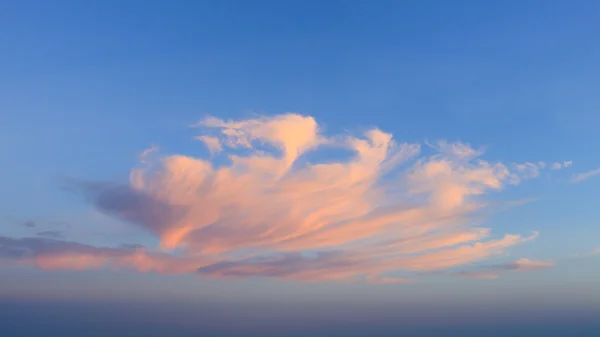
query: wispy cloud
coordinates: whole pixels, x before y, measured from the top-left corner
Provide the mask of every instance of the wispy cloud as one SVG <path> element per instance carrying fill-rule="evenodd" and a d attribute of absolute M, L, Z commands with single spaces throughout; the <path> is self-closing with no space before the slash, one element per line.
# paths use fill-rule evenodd
<path fill-rule="evenodd" d="M 590 251 L 586 253 L 577 253 L 569 257 L 574 258 L 589 257 L 597 255 L 600 255 L 600 246 L 596 248 L 595 248 Z"/>
<path fill-rule="evenodd" d="M 582 173 L 577 174 L 572 177 L 572 180 L 571 178 L 572 183 L 578 183 L 591 178 L 597 175 L 600 175 L 600 168 L 594 170 Z"/>
<path fill-rule="evenodd" d="M 549 261 L 533 260 L 525 258 L 523 258 L 511 263 L 499 265 L 495 267 L 508 270 L 525 271 L 529 271 L 546 269 L 554 267 L 555 263 L 553 261 Z"/>
<path fill-rule="evenodd" d="M 207 147 L 211 154 L 215 154 L 220 152 L 224 149 L 223 148 L 219 139 L 220 138 L 209 136 L 200 136 L 196 137 L 196 139 L 204 143 L 206 147 Z"/>
<path fill-rule="evenodd" d="M 550 168 L 554 170 L 557 170 L 569 167 L 574 163 L 571 161 L 565 161 L 561 163 L 557 162 L 550 164 Z"/>
<path fill-rule="evenodd" d="M 143 151 L 139 154 L 139 161 L 142 163 L 148 163 L 150 160 L 150 156 L 154 153 L 160 150 L 159 146 L 153 145 L 151 147 Z"/>
<path fill-rule="evenodd" d="M 30 220 L 26 220 L 28 221 L 23 222 L 23 226 L 30 228 L 35 228 L 37 225 L 34 221 Z"/>
<path fill-rule="evenodd" d="M 501 264 L 480 266 L 480 267 L 476 269 L 480 271 L 461 271 L 450 274 L 452 275 L 465 278 L 486 279 L 495 279 L 499 277 L 501 272 L 506 271 L 533 271 L 551 268 L 555 266 L 555 262 L 547 260 L 534 260 L 526 258 L 522 258 L 513 262 Z"/>
<path fill-rule="evenodd" d="M 536 163 L 527 162 L 520 164 L 514 164 L 515 170 L 521 173 L 521 177 L 530 178 L 535 178 L 539 176 L 541 171 L 545 169 L 558 170 L 570 167 L 574 163 L 571 161 L 558 162 L 548 163 L 541 161 Z"/>
<path fill-rule="evenodd" d="M 71 187 L 80 192 L 101 212 L 117 217 L 145 230 L 160 239 L 160 253 L 133 253 L 122 248 L 101 249 L 102 254 L 87 255 L 63 245 L 56 246 L 64 254 L 59 256 L 37 251 L 36 259 L 45 259 L 45 266 L 53 266 L 52 260 L 62 267 L 75 260 L 74 266 L 130 265 L 149 264 L 157 271 L 197 272 L 205 277 L 237 277 L 266 276 L 307 281 L 365 279 L 372 282 L 391 283 L 393 278 L 383 276 L 396 271 L 426 271 L 450 268 L 488 259 L 502 254 L 512 246 L 534 240 L 538 235 L 505 234 L 497 235 L 481 225 L 481 215 L 494 211 L 494 206 L 485 199 L 486 195 L 538 176 L 538 171 L 552 165 L 489 162 L 483 159 L 484 151 L 460 142 L 439 142 L 431 146 L 437 151 L 432 155 L 420 155 L 420 144 L 397 143 L 389 133 L 374 128 L 359 136 L 343 135 L 324 135 L 314 118 L 295 114 L 228 122 L 211 116 L 195 124 L 201 134 L 197 137 L 208 146 L 212 153 L 223 152 L 230 161 L 218 165 L 210 160 L 183 155 L 143 156 L 140 167 L 132 169 L 129 185 L 106 182 L 72 182 Z M 339 149 L 353 153 L 351 159 L 313 163 L 306 158 L 314 151 L 323 148 Z"/>
<path fill-rule="evenodd" d="M 73 242 L 43 238 L 23 238 L 17 239 L 0 236 L 0 258 L 14 259 L 33 264 L 43 269 L 65 269 L 80 270 L 98 268 L 131 269 L 143 272 L 154 271 L 162 273 L 187 273 L 194 272 L 198 267 L 209 262 L 209 260 L 203 261 L 197 258 L 183 258 L 161 253 L 151 253 L 142 248 L 120 248 L 98 247 Z"/>
<path fill-rule="evenodd" d="M 63 237 L 63 233 L 61 231 L 53 230 L 45 230 L 47 231 L 42 231 L 37 233 L 37 236 L 48 238 L 58 239 Z"/>

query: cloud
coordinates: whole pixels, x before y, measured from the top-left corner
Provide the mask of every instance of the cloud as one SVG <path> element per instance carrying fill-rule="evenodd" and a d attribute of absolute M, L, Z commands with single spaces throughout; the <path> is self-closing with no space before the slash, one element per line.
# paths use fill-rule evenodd
<path fill-rule="evenodd" d="M 533 164 L 535 163 L 525 162 L 527 163 L 519 164 L 515 164 L 516 170 L 520 172 L 524 176 L 528 178 L 535 178 L 539 176 L 539 172 L 541 168 L 542 169 L 546 167 L 546 164 L 542 162 L 543 163 Z"/>
<path fill-rule="evenodd" d="M 495 279 L 499 277 L 499 275 L 492 273 L 472 272 L 466 271 L 462 271 L 455 274 L 455 275 L 459 277 L 475 279 Z"/>
<path fill-rule="evenodd" d="M 556 162 L 550 165 L 550 168 L 554 170 L 557 170 L 569 167 L 571 166 L 573 162 L 571 161 L 565 161 L 562 163 Z"/>
<path fill-rule="evenodd" d="M 151 147 L 141 152 L 139 156 L 139 159 L 141 163 L 148 163 L 149 160 L 151 155 L 161 149 L 158 146 L 154 145 L 151 146 Z"/>
<path fill-rule="evenodd" d="M 42 231 L 37 233 L 37 236 L 49 238 L 53 238 L 55 239 L 63 237 L 63 233 L 61 231 L 53 230 L 45 230 L 47 231 Z"/>
<path fill-rule="evenodd" d="M 343 280 L 355 276 L 357 268 L 370 268 L 363 256 L 353 256 L 343 252 L 334 252 L 327 252 L 315 253 L 314 256 L 307 256 L 301 253 L 294 253 L 278 254 L 275 256 L 255 257 L 234 261 L 226 261 L 220 262 L 203 267 L 199 269 L 200 274 L 223 278 L 236 278 L 252 276 L 257 276 L 285 278 L 309 281 Z"/>
<path fill-rule="evenodd" d="M 42 269 L 58 269 L 81 270 L 105 267 L 115 269 L 131 269 L 143 272 L 155 271 L 161 273 L 188 273 L 193 272 L 204 263 L 198 259 L 188 258 L 180 258 L 175 256 L 159 253 L 150 253 L 140 248 L 136 249 L 97 247 L 73 242 L 43 238 L 21 238 L 17 239 L 0 236 L 0 258 L 16 260 L 35 265 Z"/>
<path fill-rule="evenodd" d="M 224 149 L 223 148 L 219 139 L 220 138 L 208 136 L 199 136 L 195 138 L 204 143 L 209 150 L 211 154 L 215 154 L 220 152 Z"/>
<path fill-rule="evenodd" d="M 521 258 L 521 259 L 508 263 L 493 265 L 485 265 L 478 268 L 481 271 L 461 271 L 450 274 L 452 275 L 465 278 L 488 279 L 495 279 L 501 276 L 497 273 L 504 271 L 533 271 L 546 269 L 554 267 L 555 263 L 551 261 L 533 260 L 525 258 Z"/>
<path fill-rule="evenodd" d="M 548 168 L 552 170 L 558 170 L 570 167 L 574 163 L 571 161 L 548 163 L 541 161 L 536 163 L 527 162 L 520 164 L 514 164 L 516 171 L 520 172 L 522 178 L 535 178 L 540 175 L 540 171 Z M 515 179 L 519 179 L 516 176 Z"/>
<path fill-rule="evenodd" d="M 600 254 L 600 247 L 597 247 L 586 253 L 577 253 L 571 256 L 573 258 L 589 257 L 593 256 L 598 255 Z"/>
<path fill-rule="evenodd" d="M 158 271 L 196 272 L 203 277 L 236 278 L 258 276 L 311 281 L 365 279 L 372 282 L 392 282 L 386 275 L 398 271 L 417 272 L 452 268 L 503 255 L 510 247 L 533 240 L 538 235 L 494 234 L 491 229 L 482 227 L 483 215 L 494 211 L 496 207 L 485 199 L 487 195 L 536 177 L 542 167 L 538 164 L 507 164 L 483 160 L 484 151 L 462 142 L 429 144 L 436 152 L 430 155 L 420 155 L 421 144 L 396 142 L 390 134 L 378 129 L 371 129 L 361 135 L 325 135 L 315 119 L 295 113 L 238 121 L 207 117 L 195 125 L 200 134 L 197 139 L 203 141 L 213 153 L 222 152 L 228 161 L 223 162 L 177 154 L 142 158 L 140 166 L 131 170 L 129 184 L 92 181 L 69 181 L 68 187 L 83 196 L 100 211 L 145 230 L 159 240 L 160 253 L 151 254 L 142 249 L 133 250 L 97 248 L 102 254 L 86 254 L 73 265 L 104 266 L 127 265 L 139 269 L 143 261 Z M 321 148 L 350 155 L 349 159 L 318 161 Z M 69 266 L 73 252 L 66 248 L 66 258 L 56 260 L 59 266 Z M 86 252 L 95 249 L 87 245 Z"/>
<path fill-rule="evenodd" d="M 23 222 L 23 226 L 30 228 L 35 228 L 37 225 L 34 221 L 30 220 L 26 220 L 28 221 Z"/>
<path fill-rule="evenodd" d="M 600 168 L 594 170 L 582 173 L 577 174 L 572 177 L 571 182 L 574 183 L 578 183 L 591 178 L 595 176 L 600 174 Z"/>
<path fill-rule="evenodd" d="M 533 260 L 525 258 L 522 258 L 514 262 L 495 266 L 496 268 L 509 270 L 520 271 L 531 271 L 552 268 L 556 264 L 552 261 L 547 261 Z"/>

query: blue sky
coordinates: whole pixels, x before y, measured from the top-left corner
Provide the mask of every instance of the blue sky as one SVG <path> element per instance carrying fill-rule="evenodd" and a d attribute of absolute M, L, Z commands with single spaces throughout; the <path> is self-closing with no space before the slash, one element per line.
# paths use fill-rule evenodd
<path fill-rule="evenodd" d="M 99 247 L 113 247 L 125 243 L 142 245 L 157 250 L 162 237 L 122 218 L 106 216 L 99 204 L 64 188 L 64 180 L 128 182 L 130 171 L 139 166 L 139 154 L 153 145 L 160 146 L 159 157 L 179 154 L 227 165 L 222 156 L 213 157 L 195 137 L 215 130 L 190 127 L 208 115 L 227 121 L 245 121 L 260 115 L 267 119 L 293 112 L 314 120 L 326 136 L 357 135 L 374 127 L 392 135 L 397 143 L 420 144 L 423 161 L 435 151 L 424 144 L 444 141 L 487 149 L 480 159 L 510 167 L 527 162 L 553 164 L 572 160 L 572 165 L 556 170 L 540 168 L 538 176 L 484 195 L 485 200 L 503 202 L 536 199 L 529 203 L 492 212 L 481 221 L 497 238 L 508 233 L 540 232 L 536 239 L 507 249 L 504 253 L 458 269 L 477 273 L 479 266 L 505 266 L 499 278 L 491 280 L 456 278 L 444 273 L 404 273 L 398 276 L 418 279 L 410 284 L 347 284 L 294 281 L 257 275 L 234 280 L 198 279 L 192 275 L 168 275 L 99 269 L 80 271 L 39 270 L 35 265 L 0 264 L 0 277 L 7 281 L 0 291 L 0 299 L 166 300 L 207 299 L 218 301 L 272 300 L 283 297 L 310 305 L 330 301 L 413 302 L 419 305 L 481 303 L 497 303 L 499 293 L 528 294 L 531 306 L 543 297 L 559 306 L 599 307 L 599 289 L 598 256 L 590 254 L 600 246 L 597 203 L 600 175 L 573 184 L 574 176 L 600 169 L 598 127 L 600 102 L 594 89 L 600 87 L 600 27 L 596 24 L 600 3 L 593 1 L 508 1 L 495 3 L 476 1 L 295 1 L 285 2 L 271 1 L 109 1 L 97 2 L 65 1 L 0 1 L 0 156 L 4 159 L 0 181 L 0 236 L 14 240 L 53 230 L 63 240 Z M 513 273 L 507 265 L 521 258 L 552 263 L 553 268 Z M 309 159 L 317 161 L 339 160 L 342 156 L 325 151 Z M 36 227 L 23 226 L 31 220 Z"/>

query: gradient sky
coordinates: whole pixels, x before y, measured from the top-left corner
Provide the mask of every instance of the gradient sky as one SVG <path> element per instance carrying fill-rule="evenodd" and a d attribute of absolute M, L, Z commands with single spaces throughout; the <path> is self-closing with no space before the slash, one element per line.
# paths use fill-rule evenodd
<path fill-rule="evenodd" d="M 398 334 L 398 325 L 455 324 L 541 326 L 543 320 L 585 327 L 600 310 L 600 155 L 600 96 L 600 26 L 597 22 L 600 5 L 597 1 L 197 1 L 0 1 L 0 185 L 0 317 L 11 317 L 11 329 L 35 328 L 18 320 L 43 314 L 46 303 L 62 303 L 54 329 L 81 329 L 65 323 L 83 309 L 106 318 L 106 307 L 81 309 L 103 302 L 137 314 L 154 306 L 166 326 L 187 327 L 198 312 L 218 330 L 230 320 L 259 322 L 245 328 L 299 333 L 329 322 L 359 322 L 366 331 L 377 325 Z M 43 327 L 45 318 L 30 320 Z"/>

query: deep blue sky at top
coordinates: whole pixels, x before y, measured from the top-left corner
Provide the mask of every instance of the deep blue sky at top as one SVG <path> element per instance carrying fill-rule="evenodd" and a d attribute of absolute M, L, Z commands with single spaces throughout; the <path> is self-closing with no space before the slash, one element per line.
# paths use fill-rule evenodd
<path fill-rule="evenodd" d="M 0 180 L 0 219 L 57 219 L 70 210 L 84 207 L 57 189 L 57 176 L 121 180 L 136 163 L 136 154 L 155 143 L 180 154 L 201 155 L 207 152 L 191 138 L 196 134 L 188 126 L 209 113 L 223 118 L 247 116 L 252 113 L 276 114 L 291 111 L 311 115 L 333 132 L 375 126 L 392 133 L 400 141 L 459 140 L 489 147 L 489 160 L 500 159 L 508 162 L 573 160 L 577 172 L 591 170 L 600 166 L 598 127 L 600 123 L 600 48 L 599 1 L 152 1 L 0 1 L 0 156 L 3 165 Z M 578 221 L 578 226 L 595 226 L 598 181 L 565 189 L 551 201 L 518 213 L 523 221 L 535 214 L 537 221 L 555 226 L 546 230 L 551 240 L 539 243 L 550 248 L 562 238 L 564 221 Z M 592 247 L 593 239 L 583 233 L 574 246 Z M 565 206 L 574 195 L 590 196 Z M 555 192 L 552 187 L 542 186 L 546 191 Z"/>
<path fill-rule="evenodd" d="M 594 112 L 598 105 L 593 96 L 598 70 L 599 47 L 594 42 L 599 29 L 595 19 L 600 5 L 593 1 L 525 1 L 521 2 L 439 1 L 116 1 L 90 2 L 70 1 L 2 1 L 2 32 L 1 77 L 3 134 L 24 153 L 35 146 L 39 160 L 46 162 L 43 152 L 58 155 L 57 163 L 70 160 L 63 149 L 97 153 L 93 167 L 109 162 L 105 156 L 138 151 L 150 141 L 163 142 L 181 140 L 182 127 L 208 113 L 233 117 L 249 110 L 270 113 L 293 111 L 314 115 L 334 130 L 368 124 L 390 129 L 399 139 L 447 138 L 489 144 L 520 161 L 524 142 L 542 157 L 572 155 L 572 142 L 599 143 L 590 131 L 597 118 Z"/>

